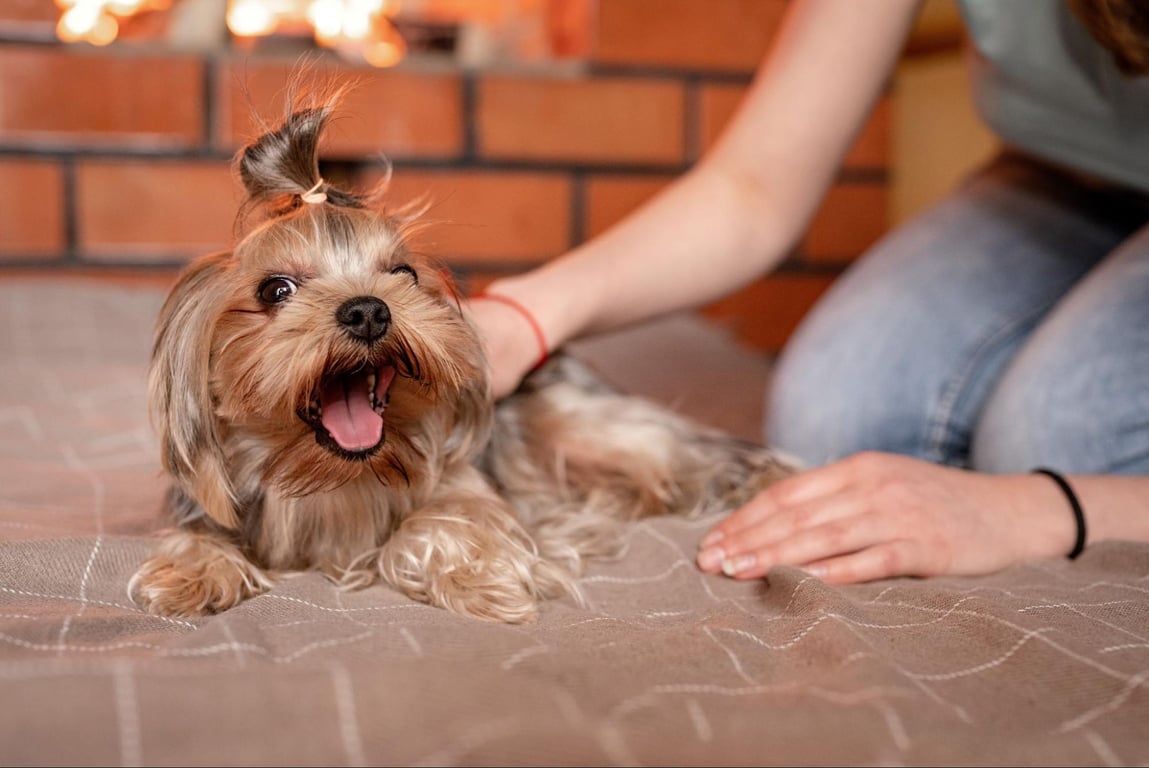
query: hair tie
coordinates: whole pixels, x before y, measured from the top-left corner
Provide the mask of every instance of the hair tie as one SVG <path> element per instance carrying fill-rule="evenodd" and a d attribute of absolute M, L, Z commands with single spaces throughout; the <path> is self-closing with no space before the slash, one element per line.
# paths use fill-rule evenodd
<path fill-rule="evenodd" d="M 523 305 L 517 301 L 505 296 L 485 292 L 481 292 L 471 298 L 474 300 L 489 300 L 501 303 L 513 309 L 521 315 L 533 331 L 540 351 L 540 357 L 531 370 L 536 370 L 548 360 L 548 346 L 541 326 L 530 311 Z"/>
<path fill-rule="evenodd" d="M 310 189 L 300 195 L 301 200 L 306 203 L 313 204 L 320 204 L 327 201 L 327 194 L 320 189 L 325 183 L 321 177 Z"/>
<path fill-rule="evenodd" d="M 1074 517 L 1076 528 L 1076 538 L 1074 546 L 1067 556 L 1071 560 L 1076 559 L 1083 551 L 1086 541 L 1087 532 L 1085 519 L 1082 507 L 1076 495 L 1066 479 L 1060 474 L 1048 468 L 1041 467 L 1031 470 L 1035 474 L 1042 474 L 1052 479 L 1060 488 L 1069 503 Z"/>

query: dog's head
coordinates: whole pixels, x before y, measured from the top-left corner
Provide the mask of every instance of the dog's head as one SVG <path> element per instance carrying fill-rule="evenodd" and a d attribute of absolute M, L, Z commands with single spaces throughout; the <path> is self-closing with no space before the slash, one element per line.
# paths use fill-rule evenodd
<path fill-rule="evenodd" d="M 433 481 L 448 463 L 467 459 L 485 440 L 491 417 L 491 401 L 481 343 L 463 316 L 448 276 L 405 243 L 405 227 L 372 200 L 327 186 L 318 176 L 318 137 L 331 109 L 325 106 L 296 112 L 279 129 L 268 132 L 241 152 L 237 164 L 249 196 L 248 205 L 266 215 L 230 252 L 208 256 L 190 265 L 169 296 L 158 323 L 150 376 L 151 408 L 162 437 L 164 467 L 219 525 L 236 526 L 236 512 L 270 486 L 285 495 L 298 496 L 337 487 L 367 472 L 398 490 Z"/>

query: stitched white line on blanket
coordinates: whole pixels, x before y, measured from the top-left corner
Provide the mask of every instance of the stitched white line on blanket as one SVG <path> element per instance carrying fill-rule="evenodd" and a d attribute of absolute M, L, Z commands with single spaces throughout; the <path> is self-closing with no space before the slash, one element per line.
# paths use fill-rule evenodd
<path fill-rule="evenodd" d="M 91 485 L 93 497 L 93 515 L 96 524 L 97 536 L 83 572 L 79 588 L 80 607 L 73 615 L 66 617 L 61 627 L 57 641 L 60 655 L 64 652 L 66 638 L 73 620 L 80 617 L 86 609 L 88 601 L 87 596 L 88 585 L 94 563 L 103 543 L 103 513 L 105 501 L 105 488 L 98 475 L 82 462 L 70 446 L 63 446 L 61 452 L 68 466 L 78 473 L 86 477 Z"/>

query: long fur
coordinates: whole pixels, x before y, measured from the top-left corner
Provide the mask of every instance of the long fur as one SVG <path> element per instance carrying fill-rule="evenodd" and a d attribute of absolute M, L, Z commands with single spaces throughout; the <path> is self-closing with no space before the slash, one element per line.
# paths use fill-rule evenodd
<path fill-rule="evenodd" d="M 229 252 L 205 256 L 185 271 L 160 312 L 150 372 L 150 407 L 161 438 L 163 464 L 174 485 L 167 507 L 175 525 L 131 580 L 129 591 L 148 610 L 170 616 L 220 612 L 269 589 L 283 572 L 315 569 L 346 588 L 362 588 L 381 580 L 415 599 L 481 619 L 516 622 L 534 620 L 541 601 L 564 594 L 580 600 L 576 582 L 587 558 L 617 555 L 622 525 L 640 516 L 730 510 L 790 468 L 772 452 L 699 427 L 646 401 L 613 393 L 576 362 L 561 356 L 528 379 L 519 392 L 494 407 L 480 337 L 463 314 L 443 271 L 407 246 L 405 224 L 366 202 L 374 198 L 319 184 L 317 151 L 330 106 L 303 109 L 244 149 L 237 162 L 252 206 L 265 215 Z M 347 447 L 330 428 L 333 407 L 346 407 L 369 391 L 371 408 L 382 415 L 382 437 L 376 445 Z M 300 196 L 314 188 L 326 194 L 326 202 L 305 203 Z M 371 327 L 362 307 L 376 313 Z"/>

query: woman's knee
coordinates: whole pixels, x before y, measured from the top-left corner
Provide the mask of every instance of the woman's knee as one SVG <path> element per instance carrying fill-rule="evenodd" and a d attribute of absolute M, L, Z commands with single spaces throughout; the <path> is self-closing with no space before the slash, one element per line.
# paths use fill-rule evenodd
<path fill-rule="evenodd" d="M 1080 474 L 1149 474 L 1149 421 L 1146 409 L 1134 414 L 1130 405 L 1098 391 L 1088 392 L 1078 387 L 1060 385 L 1044 375 L 1012 376 L 990 400 L 974 433 L 971 455 L 972 469 L 995 474 L 1026 472 L 1040 465 Z"/>
<path fill-rule="evenodd" d="M 767 410 L 766 434 L 771 443 L 814 465 L 867 449 L 892 451 L 953 464 L 968 464 L 971 434 L 988 395 L 1033 325 L 1128 233 L 1121 229 L 1066 215 L 1065 209 L 994 169 L 884 239 L 840 278 L 803 322 L 780 360 Z"/>
<path fill-rule="evenodd" d="M 1001 377 L 975 427 L 971 456 L 974 469 L 996 473 L 1025 471 L 1036 466 L 1048 466 L 1067 472 L 1088 473 L 1149 474 L 1149 352 L 1149 229 L 1145 230 L 1097 267 L 1058 306 L 1036 330 Z"/>
<path fill-rule="evenodd" d="M 766 407 L 766 433 L 768 442 L 811 466 L 820 465 L 865 450 L 913 452 L 912 442 L 923 430 L 921 423 L 925 417 L 905 393 L 905 378 L 868 339 L 856 337 L 847 324 L 830 339 L 815 333 L 802 333 L 792 341 L 776 367 Z"/>

